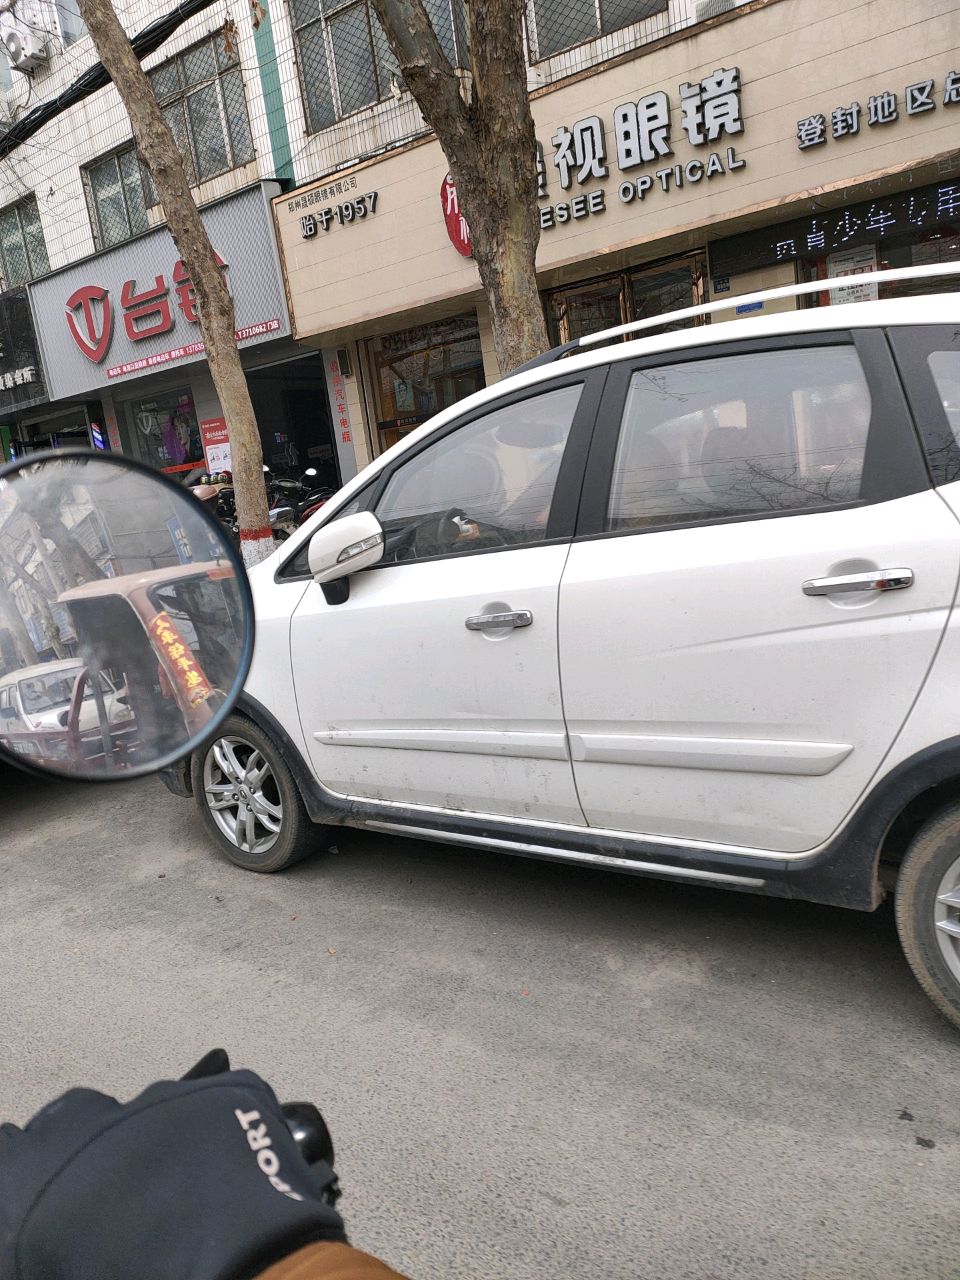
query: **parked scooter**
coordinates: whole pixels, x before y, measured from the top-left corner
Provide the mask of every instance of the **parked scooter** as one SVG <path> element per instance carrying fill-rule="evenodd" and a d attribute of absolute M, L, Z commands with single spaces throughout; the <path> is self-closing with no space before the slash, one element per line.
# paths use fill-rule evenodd
<path fill-rule="evenodd" d="M 334 494 L 336 490 L 326 487 L 311 487 L 303 482 L 316 476 L 316 470 L 310 467 L 300 480 L 272 475 L 268 466 L 264 467 L 270 527 L 275 541 L 284 541 Z M 235 546 L 239 546 L 239 531 L 232 475 L 229 471 L 212 473 L 197 471 L 188 477 L 188 486 L 193 494 L 225 528 Z"/>
<path fill-rule="evenodd" d="M 291 510 L 278 514 L 276 527 L 281 531 L 281 540 L 286 537 L 323 506 L 337 490 L 328 487 L 315 485 L 317 470 L 311 466 L 298 478 L 275 476 L 265 467 L 269 475 L 267 486 L 272 508 L 275 501 Z M 271 525 L 275 524 L 271 510 Z"/>
<path fill-rule="evenodd" d="M 217 520 L 227 533 L 233 545 L 238 548 L 240 543 L 236 512 L 235 498 L 231 473 L 227 471 L 216 473 L 201 472 L 188 485 L 192 493 L 210 514 Z"/>

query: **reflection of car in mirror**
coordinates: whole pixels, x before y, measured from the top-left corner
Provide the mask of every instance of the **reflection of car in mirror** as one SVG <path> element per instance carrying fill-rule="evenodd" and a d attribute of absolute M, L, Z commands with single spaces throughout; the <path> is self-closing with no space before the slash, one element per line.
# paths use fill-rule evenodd
<path fill-rule="evenodd" d="M 121 673 L 138 731 L 136 744 L 122 743 L 124 762 L 132 764 L 145 739 L 155 753 L 166 754 L 177 749 L 186 734 L 202 733 L 221 707 L 235 675 L 235 655 L 242 646 L 242 617 L 232 567 L 211 562 L 94 580 L 64 593 L 58 599 L 68 608 L 82 646 L 97 657 L 101 669 Z"/>
<path fill-rule="evenodd" d="M 250 650 L 250 618 L 244 578 L 221 530 L 189 492 L 136 466 L 101 456 L 59 454 L 38 462 L 31 459 L 0 479 L 0 745 L 19 759 L 79 776 L 145 771 L 204 734 L 239 687 Z"/>
<path fill-rule="evenodd" d="M 48 730 L 66 726 L 77 678 L 85 670 L 81 664 L 71 658 L 22 669 L 0 679 L 0 720 L 5 731 L 28 730 Z M 101 671 L 99 682 L 109 721 L 113 724 L 131 719 L 132 712 L 106 672 Z M 81 730 L 91 729 L 100 723 L 92 684 L 85 689 L 81 702 L 78 725 Z"/>

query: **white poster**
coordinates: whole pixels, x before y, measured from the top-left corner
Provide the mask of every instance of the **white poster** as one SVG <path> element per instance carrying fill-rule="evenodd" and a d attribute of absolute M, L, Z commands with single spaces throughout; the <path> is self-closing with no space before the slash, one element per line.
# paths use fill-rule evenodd
<path fill-rule="evenodd" d="M 827 256 L 827 272 L 828 278 L 853 275 L 864 275 L 875 272 L 877 268 L 876 247 L 871 245 L 839 251 Z M 830 290 L 830 304 L 836 304 L 878 300 L 878 286 L 864 279 L 863 283 L 854 283 Z"/>

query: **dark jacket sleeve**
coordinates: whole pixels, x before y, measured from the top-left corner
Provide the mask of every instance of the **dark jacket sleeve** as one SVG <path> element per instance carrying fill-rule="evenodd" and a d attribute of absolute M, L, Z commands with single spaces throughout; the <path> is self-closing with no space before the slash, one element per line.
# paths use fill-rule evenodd
<path fill-rule="evenodd" d="M 257 1280 L 406 1280 L 378 1259 L 344 1244 L 329 1242 L 321 1242 L 307 1246 L 270 1267 L 267 1271 L 261 1273 Z"/>

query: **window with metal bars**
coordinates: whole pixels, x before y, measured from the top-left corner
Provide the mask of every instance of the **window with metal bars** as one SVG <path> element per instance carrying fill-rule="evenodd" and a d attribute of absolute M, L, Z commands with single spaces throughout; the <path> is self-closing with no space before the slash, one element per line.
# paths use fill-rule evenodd
<path fill-rule="evenodd" d="M 158 202 L 147 171 L 140 162 L 134 147 L 130 147 L 99 160 L 84 169 L 84 183 L 97 249 L 110 248 L 148 230 L 149 226 L 146 210 Z"/>
<path fill-rule="evenodd" d="M 669 0 L 530 0 L 528 8 L 528 25 L 532 61 L 539 61 L 563 50 L 613 32 L 667 10 Z"/>
<path fill-rule="evenodd" d="M 183 157 L 189 183 L 195 185 L 254 160 L 255 154 L 237 52 L 220 36 L 208 38 L 148 73 L 157 98 Z"/>
<path fill-rule="evenodd" d="M 47 273 L 50 268 L 35 196 L 31 196 L 0 211 L 0 289 L 18 286 Z"/>
<path fill-rule="evenodd" d="M 87 29 L 75 2 L 71 4 L 68 0 L 57 0 L 55 4 L 61 37 L 65 48 L 70 46 L 87 34 Z"/>
<path fill-rule="evenodd" d="M 297 50 L 298 66 L 309 131 L 316 132 L 329 126 L 338 119 L 378 102 L 403 86 L 399 68 L 369 0 L 290 0 Z M 425 0 L 425 5 L 444 53 L 454 66 L 466 66 L 466 24 L 464 0 Z"/>

